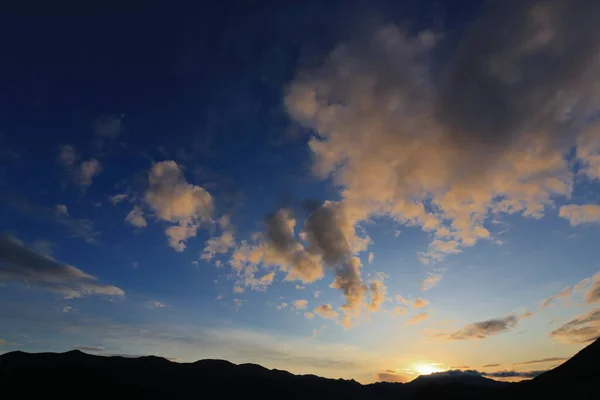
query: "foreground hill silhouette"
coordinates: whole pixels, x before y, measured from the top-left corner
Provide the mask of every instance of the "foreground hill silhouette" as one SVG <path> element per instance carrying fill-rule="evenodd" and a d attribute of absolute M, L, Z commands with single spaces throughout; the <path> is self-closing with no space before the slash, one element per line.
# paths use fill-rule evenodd
<path fill-rule="evenodd" d="M 177 363 L 153 356 L 135 358 L 95 356 L 75 350 L 64 353 L 42 353 L 32 354 L 18 351 L 0 355 L 0 394 L 3 399 L 43 397 L 72 398 L 194 398 L 245 399 L 249 398 L 272 399 L 469 399 L 596 398 L 600 383 L 600 339 L 581 351 L 564 364 L 529 381 L 511 384 L 499 382 L 478 376 L 456 375 L 422 376 L 409 383 L 381 383 L 362 385 L 353 380 L 327 379 L 311 375 L 294 375 L 286 371 L 272 370 L 253 364 L 236 365 L 222 360 L 202 360 L 192 363 Z"/>

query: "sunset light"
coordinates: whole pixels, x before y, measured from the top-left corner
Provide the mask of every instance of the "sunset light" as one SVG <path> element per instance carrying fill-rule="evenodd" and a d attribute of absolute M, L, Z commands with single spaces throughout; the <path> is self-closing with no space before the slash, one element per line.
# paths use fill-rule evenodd
<path fill-rule="evenodd" d="M 173 393 L 172 398 L 202 398 L 204 383 L 187 393 L 177 379 L 201 376 L 217 385 L 222 381 L 232 398 L 252 399 L 268 393 L 287 398 L 318 400 L 283 387 L 298 374 L 341 382 L 310 393 L 329 393 L 329 399 L 376 399 L 390 387 L 408 391 L 393 399 L 410 399 L 411 389 L 431 381 L 491 386 L 509 381 L 541 382 L 600 337 L 600 0 L 228 0 L 185 2 L 163 1 L 78 2 L 4 1 L 0 15 L 0 333 L 0 392 L 8 379 L 21 399 L 20 387 L 67 389 L 48 378 L 42 384 L 28 377 L 29 355 L 51 371 L 55 364 L 98 381 L 135 388 L 148 384 L 157 395 Z M 260 386 L 256 377 L 276 376 L 283 392 Z M 140 382 L 125 382 L 130 367 L 149 372 Z M 56 368 L 57 383 L 80 382 Z M 177 390 L 164 383 L 154 366 L 172 378 Z M 24 365 L 22 381 L 10 371 Z M 67 353 L 68 366 L 54 353 Z M 100 370 L 79 369 L 78 361 Z M 337 391 L 348 383 L 349 396 Z"/>

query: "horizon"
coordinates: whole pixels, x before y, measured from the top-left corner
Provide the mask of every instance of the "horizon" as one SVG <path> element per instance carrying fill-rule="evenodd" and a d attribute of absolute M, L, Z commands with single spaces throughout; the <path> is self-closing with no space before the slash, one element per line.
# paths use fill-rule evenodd
<path fill-rule="evenodd" d="M 12 4 L 0 19 L 4 32 L 0 109 L 0 352 L 62 352 L 77 348 L 92 355 L 158 356 L 179 362 L 213 359 L 360 382 L 408 382 L 420 375 L 469 370 L 495 380 L 523 381 L 558 366 L 600 336 L 600 249 L 597 245 L 600 223 L 600 53 L 600 2 L 557 0 L 489 2 L 462 0 L 446 4 L 432 0 L 308 1 L 295 5 L 266 0 L 248 3 L 233 1 L 212 7 L 197 5 L 185 10 L 157 3 L 88 9 Z"/>

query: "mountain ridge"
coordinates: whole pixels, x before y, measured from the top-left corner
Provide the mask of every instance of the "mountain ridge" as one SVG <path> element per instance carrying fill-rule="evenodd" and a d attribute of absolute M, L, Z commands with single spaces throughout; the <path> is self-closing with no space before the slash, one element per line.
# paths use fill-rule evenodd
<path fill-rule="evenodd" d="M 270 369 L 254 363 L 235 364 L 222 359 L 205 359 L 187 363 L 180 363 L 157 356 L 126 357 L 88 354 L 80 350 L 73 350 L 62 353 L 31 353 L 16 351 L 0 355 L 0 385 L 4 398 L 21 398 L 36 395 L 57 394 L 64 398 L 76 397 L 82 393 L 93 391 L 92 397 L 138 397 L 155 398 L 191 396 L 207 392 L 213 393 L 219 398 L 237 398 L 259 396 L 263 399 L 288 399 L 325 398 L 330 397 L 350 399 L 426 399 L 433 398 L 498 399 L 511 398 L 522 399 L 534 397 L 554 398 L 590 395 L 594 391 L 595 383 L 600 377 L 600 341 L 598 340 L 579 352 L 565 363 L 529 381 L 514 383 L 502 382 L 472 374 L 441 374 L 423 375 L 408 383 L 396 383 L 380 382 L 364 385 L 354 380 L 324 378 L 312 374 L 296 375 L 284 370 Z"/>

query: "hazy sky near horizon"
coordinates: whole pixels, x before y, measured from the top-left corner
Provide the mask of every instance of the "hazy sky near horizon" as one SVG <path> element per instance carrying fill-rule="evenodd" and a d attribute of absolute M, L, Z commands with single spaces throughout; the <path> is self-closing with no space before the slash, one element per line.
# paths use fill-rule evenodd
<path fill-rule="evenodd" d="M 363 382 L 411 380 L 420 373 L 471 368 L 493 377 L 523 378 L 559 364 L 600 335 L 600 200 L 600 25 L 600 3 L 593 1 L 380 1 L 233 2 L 190 9 L 155 3 L 61 9 L 53 4 L 30 10 L 16 4 L 0 17 L 2 52 L 0 91 L 0 351 L 62 351 L 77 348 L 96 354 L 158 355 L 181 361 L 216 358 Z"/>

